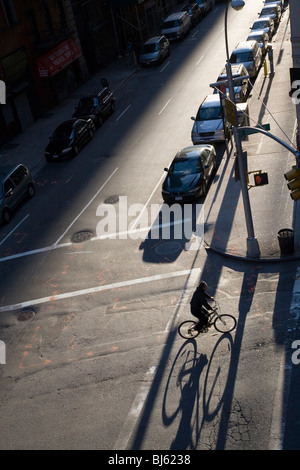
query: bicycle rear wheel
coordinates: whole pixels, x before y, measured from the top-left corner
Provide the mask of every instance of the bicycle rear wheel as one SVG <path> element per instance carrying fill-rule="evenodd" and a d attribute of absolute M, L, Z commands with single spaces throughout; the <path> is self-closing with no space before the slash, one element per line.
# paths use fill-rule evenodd
<path fill-rule="evenodd" d="M 215 319 L 214 325 L 215 329 L 219 332 L 223 333 L 227 333 L 235 329 L 237 323 L 236 318 L 231 315 L 227 314 L 223 314 L 219 316 Z"/>
<path fill-rule="evenodd" d="M 179 325 L 178 330 L 179 335 L 183 338 L 187 339 L 191 339 L 196 337 L 198 336 L 200 332 L 199 331 L 195 329 L 197 322 L 190 320 L 192 321 L 185 321 Z"/>

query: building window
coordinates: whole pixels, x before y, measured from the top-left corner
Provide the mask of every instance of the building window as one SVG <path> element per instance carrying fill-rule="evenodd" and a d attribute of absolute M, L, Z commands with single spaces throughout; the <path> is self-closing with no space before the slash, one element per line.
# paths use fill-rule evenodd
<path fill-rule="evenodd" d="M 5 19 L 8 26 L 15 24 L 17 21 L 13 0 L 0 0 Z"/>

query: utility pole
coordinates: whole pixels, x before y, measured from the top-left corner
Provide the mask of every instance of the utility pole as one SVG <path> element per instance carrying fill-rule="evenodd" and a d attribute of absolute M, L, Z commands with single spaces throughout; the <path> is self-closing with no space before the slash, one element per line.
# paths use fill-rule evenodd
<path fill-rule="evenodd" d="M 297 80 L 299 80 L 299 85 L 298 92 L 294 93 L 295 99 L 296 112 L 298 125 L 297 134 L 297 147 L 300 151 L 300 32 L 299 28 L 300 8 L 300 4 L 299 0 L 289 0 L 290 17 L 291 33 L 292 56 L 293 58 L 293 69 L 299 69 L 299 79 L 297 76 Z"/>

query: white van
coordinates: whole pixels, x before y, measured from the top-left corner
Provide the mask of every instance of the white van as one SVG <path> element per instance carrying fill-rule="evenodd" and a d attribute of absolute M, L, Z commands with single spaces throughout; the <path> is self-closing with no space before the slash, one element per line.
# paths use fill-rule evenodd
<path fill-rule="evenodd" d="M 169 41 L 173 41 L 183 39 L 189 32 L 192 26 L 191 20 L 190 16 L 186 10 L 182 12 L 174 13 L 167 17 L 164 21 L 162 27 L 162 35 L 166 36 Z"/>
<path fill-rule="evenodd" d="M 230 64 L 236 64 L 243 63 L 247 70 L 250 77 L 255 77 L 258 73 L 259 69 L 262 64 L 262 54 L 260 46 L 256 40 L 250 41 L 245 41 L 238 44 L 232 53 L 230 59 Z"/>
<path fill-rule="evenodd" d="M 230 124 L 225 120 L 225 131 L 224 128 L 224 117 L 221 105 L 219 94 L 209 94 L 201 104 L 198 110 L 196 117 L 191 118 L 194 122 L 191 134 L 191 138 L 194 145 L 197 144 L 220 142 L 224 142 L 230 135 Z"/>

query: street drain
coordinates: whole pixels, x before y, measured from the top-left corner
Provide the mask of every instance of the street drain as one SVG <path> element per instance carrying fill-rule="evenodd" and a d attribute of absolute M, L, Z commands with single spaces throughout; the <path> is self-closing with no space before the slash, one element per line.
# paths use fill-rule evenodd
<path fill-rule="evenodd" d="M 17 319 L 19 320 L 17 321 L 27 321 L 33 318 L 35 314 L 33 310 L 27 310 L 29 311 L 25 311 L 20 314 Z"/>
<path fill-rule="evenodd" d="M 119 202 L 119 196 L 117 195 L 114 195 L 107 197 L 104 201 L 105 204 L 115 204 Z"/>
<path fill-rule="evenodd" d="M 92 234 L 93 235 L 91 231 L 81 231 L 74 233 L 71 238 L 72 243 L 81 243 L 87 241 L 92 238 Z"/>
<path fill-rule="evenodd" d="M 172 241 L 168 241 L 157 246 L 157 247 L 155 250 L 157 254 L 164 255 L 175 253 L 181 249 L 181 244 L 178 242 Z"/>

